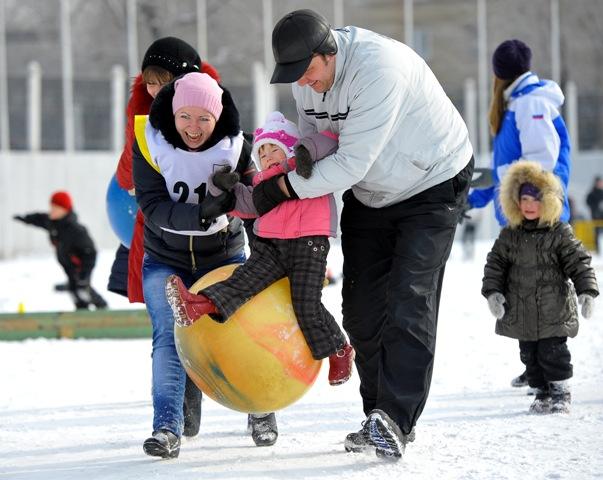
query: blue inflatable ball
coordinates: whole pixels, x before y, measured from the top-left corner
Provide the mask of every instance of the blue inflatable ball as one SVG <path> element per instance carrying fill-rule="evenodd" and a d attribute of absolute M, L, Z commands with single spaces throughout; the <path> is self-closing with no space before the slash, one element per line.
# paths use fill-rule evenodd
<path fill-rule="evenodd" d="M 122 243 L 126 248 L 130 248 L 131 241 L 134 229 L 136 214 L 138 207 L 135 197 L 129 194 L 128 191 L 121 188 L 118 183 L 115 175 L 113 175 L 108 187 L 106 197 L 106 205 L 108 218 L 112 229 Z"/>

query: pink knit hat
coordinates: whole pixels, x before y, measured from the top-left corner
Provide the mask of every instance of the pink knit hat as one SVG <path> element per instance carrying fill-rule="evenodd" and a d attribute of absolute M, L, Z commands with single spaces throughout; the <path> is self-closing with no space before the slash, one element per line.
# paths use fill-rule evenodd
<path fill-rule="evenodd" d="M 175 81 L 175 92 L 172 101 L 172 107 L 174 115 L 180 109 L 187 106 L 193 106 L 202 108 L 206 110 L 214 116 L 217 121 L 223 109 L 221 101 L 223 91 L 215 80 L 205 73 L 192 72 L 185 75 L 181 78 Z"/>
<path fill-rule="evenodd" d="M 259 160 L 259 148 L 265 144 L 274 144 L 280 147 L 285 153 L 288 159 L 294 155 L 293 148 L 300 136 L 297 126 L 292 122 L 286 119 L 281 112 L 276 111 L 269 114 L 263 126 L 255 130 L 254 135 L 254 141 L 252 153 L 255 158 Z"/>

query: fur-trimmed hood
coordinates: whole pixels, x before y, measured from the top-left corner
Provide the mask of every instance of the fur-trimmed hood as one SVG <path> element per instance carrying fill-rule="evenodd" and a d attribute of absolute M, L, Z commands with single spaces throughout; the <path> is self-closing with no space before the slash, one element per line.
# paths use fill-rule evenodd
<path fill-rule="evenodd" d="M 178 77 L 166 85 L 160 90 L 152 104 L 149 116 L 149 120 L 153 128 L 158 129 L 169 143 L 178 149 L 189 150 L 177 131 L 175 125 L 174 115 L 172 109 L 172 101 L 175 91 L 174 85 L 176 80 L 181 77 Z M 240 126 L 239 113 L 235 105 L 230 93 L 224 86 L 220 85 L 223 90 L 222 99 L 223 110 L 217 122 L 214 130 L 210 138 L 202 145 L 201 150 L 205 150 L 213 146 L 226 137 L 230 137 L 238 135 L 241 129 Z"/>
<path fill-rule="evenodd" d="M 559 221 L 562 211 L 563 190 L 559 180 L 553 173 L 543 170 L 541 164 L 531 161 L 521 160 L 513 163 L 504 176 L 501 183 L 499 196 L 502 209 L 510 227 L 515 229 L 525 221 L 518 204 L 520 187 L 524 183 L 529 182 L 536 186 L 541 192 L 541 215 L 537 226 L 551 226 Z"/>

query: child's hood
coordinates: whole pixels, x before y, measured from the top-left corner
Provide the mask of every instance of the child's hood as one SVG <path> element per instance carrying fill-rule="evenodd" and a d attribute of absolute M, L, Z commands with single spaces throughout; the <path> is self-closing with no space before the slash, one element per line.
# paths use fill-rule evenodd
<path fill-rule="evenodd" d="M 504 176 L 500 186 L 500 203 L 504 214 L 508 221 L 510 227 L 517 228 L 524 220 L 518 204 L 520 187 L 527 182 L 532 183 L 540 190 L 541 214 L 539 222 L 539 226 L 552 225 L 559 221 L 562 211 L 563 191 L 559 179 L 552 173 L 544 170 L 540 164 L 532 161 L 521 160 L 513 163 Z"/>

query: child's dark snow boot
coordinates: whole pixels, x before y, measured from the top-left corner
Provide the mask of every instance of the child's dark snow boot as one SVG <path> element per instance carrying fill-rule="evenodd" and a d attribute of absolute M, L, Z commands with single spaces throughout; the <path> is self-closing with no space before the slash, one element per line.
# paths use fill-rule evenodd
<path fill-rule="evenodd" d="M 536 391 L 534 400 L 529 409 L 529 413 L 534 414 L 546 414 L 551 413 L 551 394 L 548 387 L 535 388 L 535 392 Z"/>
<path fill-rule="evenodd" d="M 511 384 L 512 387 L 514 387 L 518 388 L 527 386 L 528 384 L 527 376 L 525 370 L 522 374 L 512 379 Z"/>
<path fill-rule="evenodd" d="M 257 446 L 270 446 L 277 442 L 278 435 L 278 431 L 275 414 L 273 412 L 268 414 L 250 414 L 248 420 L 251 425 L 251 436 Z"/>
<path fill-rule="evenodd" d="M 567 414 L 570 413 L 571 395 L 569 384 L 565 379 L 561 381 L 555 381 L 549 382 L 551 397 L 551 413 L 563 413 Z"/>

